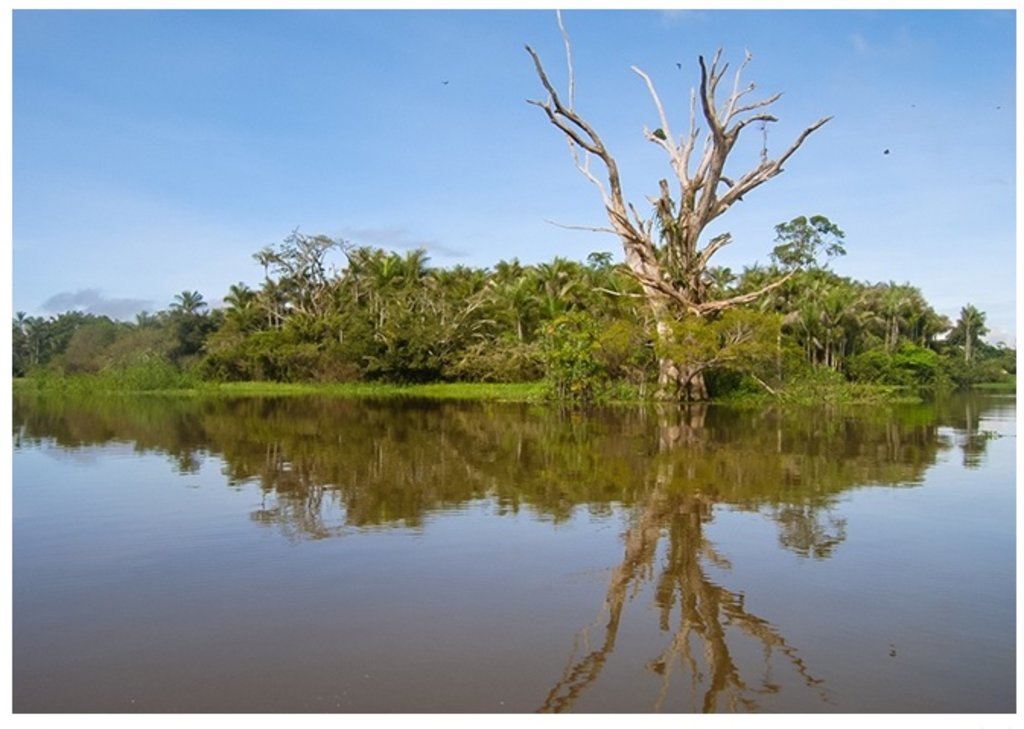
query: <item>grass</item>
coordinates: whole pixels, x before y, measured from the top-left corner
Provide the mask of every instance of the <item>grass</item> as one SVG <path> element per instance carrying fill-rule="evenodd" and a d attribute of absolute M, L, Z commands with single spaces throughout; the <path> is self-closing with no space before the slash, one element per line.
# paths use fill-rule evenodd
<path fill-rule="evenodd" d="M 178 373 L 159 373 L 158 377 L 140 370 L 141 374 L 133 372 L 103 373 L 92 375 L 61 376 L 51 373 L 38 373 L 32 377 L 15 379 L 12 384 L 15 392 L 34 392 L 76 395 L 140 394 L 185 397 L 280 397 L 311 395 L 356 398 L 424 398 L 444 400 L 474 400 L 508 402 L 538 402 L 550 400 L 548 387 L 544 382 L 498 383 L 449 382 L 445 383 L 403 384 L 363 382 L 341 383 L 206 382 Z M 776 396 L 763 391 L 740 390 L 715 400 L 720 403 L 736 406 L 780 404 L 800 405 L 821 404 L 888 404 L 921 402 L 919 394 L 911 390 L 889 386 L 827 381 L 795 382 Z M 598 403 L 638 403 L 646 400 L 636 388 L 620 384 L 598 398 Z M 990 392 L 1015 392 L 1015 379 L 1007 382 L 977 384 L 974 389 Z"/>
<path fill-rule="evenodd" d="M 1005 393 L 1016 392 L 1016 378 L 1014 376 L 1005 381 L 977 383 L 971 386 L 971 389 L 989 392 Z"/>
<path fill-rule="evenodd" d="M 50 392 L 66 394 L 142 394 L 183 396 L 246 397 L 279 397 L 312 395 L 359 398 L 424 398 L 454 400 L 480 400 L 518 402 L 531 402 L 543 400 L 546 391 L 543 383 L 438 383 L 416 384 L 359 383 L 200 382 L 162 383 L 158 386 L 133 387 L 131 383 L 105 377 L 84 375 L 69 377 L 36 377 L 13 380 L 14 390 L 20 392 Z"/>
<path fill-rule="evenodd" d="M 545 392 L 544 383 L 465 383 L 461 382 L 414 384 L 368 383 L 285 383 L 263 382 L 233 382 L 229 383 L 206 383 L 196 388 L 196 392 L 206 395 L 237 396 L 273 396 L 318 395 L 342 397 L 379 398 L 423 398 L 457 400 L 481 400 L 526 402 L 542 400 Z"/>

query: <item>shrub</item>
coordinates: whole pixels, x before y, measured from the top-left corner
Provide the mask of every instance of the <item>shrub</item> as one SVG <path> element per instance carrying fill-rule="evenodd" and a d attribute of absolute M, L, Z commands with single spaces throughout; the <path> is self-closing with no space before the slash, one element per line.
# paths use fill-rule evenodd
<path fill-rule="evenodd" d="M 891 354 L 881 349 L 872 349 L 849 358 L 847 362 L 847 374 L 855 381 L 908 387 L 936 385 L 942 373 L 939 355 L 932 350 L 905 342 L 900 348 Z"/>
<path fill-rule="evenodd" d="M 604 379 L 604 371 L 595 354 L 596 343 L 598 338 L 596 321 L 584 312 L 573 311 L 558 317 L 545 326 L 542 346 L 546 380 L 549 387 L 549 394 L 556 399 L 580 402 L 589 402 L 594 400 Z"/>
<path fill-rule="evenodd" d="M 540 346 L 537 342 L 521 342 L 516 339 L 501 338 L 496 340 L 485 340 L 477 342 L 466 348 L 461 357 L 443 371 L 446 377 L 460 380 L 507 383 L 536 381 L 544 376 L 545 366 Z"/>
<path fill-rule="evenodd" d="M 113 389 L 124 391 L 144 391 L 186 389 L 194 387 L 198 384 L 198 378 L 193 370 L 183 371 L 167 360 L 156 357 L 142 357 L 131 363 L 117 367 L 108 367 L 101 374 L 101 383 L 107 384 Z"/>

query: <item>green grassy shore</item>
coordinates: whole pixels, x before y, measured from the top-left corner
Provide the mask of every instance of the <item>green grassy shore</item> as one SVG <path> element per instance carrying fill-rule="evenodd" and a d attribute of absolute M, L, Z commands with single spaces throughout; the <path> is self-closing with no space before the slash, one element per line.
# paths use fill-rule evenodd
<path fill-rule="evenodd" d="M 131 383 L 122 383 L 98 376 L 19 378 L 13 380 L 14 392 L 63 393 L 67 394 L 128 395 L 142 394 L 172 396 L 277 397 L 314 395 L 340 397 L 379 398 L 425 398 L 455 400 L 480 400 L 522 402 L 544 401 L 546 394 L 545 384 L 541 382 L 517 383 L 438 383 L 416 384 L 362 383 L 198 382 L 169 382 L 157 387 L 133 387 Z"/>
<path fill-rule="evenodd" d="M 13 379 L 13 392 L 27 394 L 33 393 L 74 397 L 93 396 L 239 397 L 274 397 L 311 396 L 361 398 L 423 398 L 443 400 L 470 400 L 500 402 L 553 402 L 549 386 L 543 381 L 519 383 L 495 383 L 463 382 L 408 384 L 353 382 L 349 383 L 211 382 L 185 377 L 143 382 L 106 375 L 84 375 L 68 376 L 38 375 Z M 777 395 L 750 391 L 735 393 L 715 401 L 732 406 L 760 406 L 774 404 L 802 405 L 819 404 L 888 404 L 921 402 L 920 394 L 905 389 L 889 386 L 831 382 L 827 383 L 803 383 Z M 619 386 L 600 393 L 595 402 L 605 404 L 646 402 L 650 400 L 650 391 L 644 396 L 635 387 Z"/>

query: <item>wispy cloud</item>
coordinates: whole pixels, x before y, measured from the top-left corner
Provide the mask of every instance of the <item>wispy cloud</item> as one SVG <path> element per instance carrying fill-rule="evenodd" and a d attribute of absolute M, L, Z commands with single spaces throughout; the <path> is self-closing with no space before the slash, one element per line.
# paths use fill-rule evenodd
<path fill-rule="evenodd" d="M 666 9 L 659 12 L 660 19 L 663 26 L 672 27 L 676 26 L 682 23 L 687 23 L 699 21 L 704 17 L 704 12 L 697 10 L 671 9 Z"/>
<path fill-rule="evenodd" d="M 869 38 L 861 33 L 853 32 L 848 37 L 848 42 L 856 54 L 860 56 L 881 59 L 905 59 L 927 51 L 927 45 L 914 37 L 904 28 L 894 29 L 888 37 L 880 38 Z"/>
<path fill-rule="evenodd" d="M 153 309 L 153 302 L 149 300 L 125 298 L 106 298 L 99 289 L 82 289 L 71 292 L 64 292 L 53 295 L 41 304 L 41 308 L 48 313 L 57 314 L 73 310 L 100 316 L 108 316 L 114 319 L 125 320 L 130 320 L 139 312 Z"/>
<path fill-rule="evenodd" d="M 463 258 L 467 256 L 466 252 L 446 245 L 434 239 L 417 237 L 405 228 L 394 227 L 392 228 L 351 228 L 343 230 L 341 234 L 343 238 L 357 245 L 370 245 L 389 250 L 411 250 L 421 248 L 425 249 L 429 252 L 447 258 Z"/>
<path fill-rule="evenodd" d="M 984 337 L 988 342 L 997 344 L 1001 343 L 1014 348 L 1016 347 L 1016 333 L 1003 328 L 994 328 Z"/>
<path fill-rule="evenodd" d="M 849 39 L 851 45 L 856 52 L 861 55 L 866 55 L 869 51 L 869 45 L 866 38 L 861 33 L 854 33 L 849 36 Z"/>

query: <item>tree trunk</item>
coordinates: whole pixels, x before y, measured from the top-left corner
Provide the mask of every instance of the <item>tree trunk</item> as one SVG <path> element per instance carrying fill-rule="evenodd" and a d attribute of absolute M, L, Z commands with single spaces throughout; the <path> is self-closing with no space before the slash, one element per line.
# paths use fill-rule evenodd
<path fill-rule="evenodd" d="M 709 399 L 704 377 L 703 366 L 696 363 L 681 362 L 666 353 L 671 351 L 676 342 L 675 335 L 669 321 L 668 308 L 664 302 L 652 297 L 651 304 L 657 323 L 656 330 L 658 341 L 657 350 L 662 353 L 658 360 L 659 365 L 658 386 L 654 399 L 667 402 L 700 402 Z"/>
<path fill-rule="evenodd" d="M 671 402 L 679 401 L 681 388 L 679 368 L 675 361 L 669 358 L 663 357 L 659 359 L 659 367 L 658 388 L 655 395 L 656 400 Z"/>
<path fill-rule="evenodd" d="M 708 393 L 705 382 L 703 369 L 685 365 L 667 357 L 659 358 L 659 370 L 658 389 L 655 396 L 657 400 L 669 402 L 700 402 L 708 400 Z"/>
<path fill-rule="evenodd" d="M 708 394 L 704 378 L 703 367 L 690 363 L 680 362 L 670 356 L 661 356 L 659 360 L 658 388 L 655 395 L 656 400 L 668 402 L 700 402 L 708 400 Z M 666 337 L 671 337 L 671 332 L 664 334 L 659 324 L 659 337 L 664 344 Z"/>
<path fill-rule="evenodd" d="M 708 393 L 705 382 L 703 369 L 684 368 L 682 380 L 682 395 L 681 399 L 690 402 L 701 402 L 709 399 Z"/>

